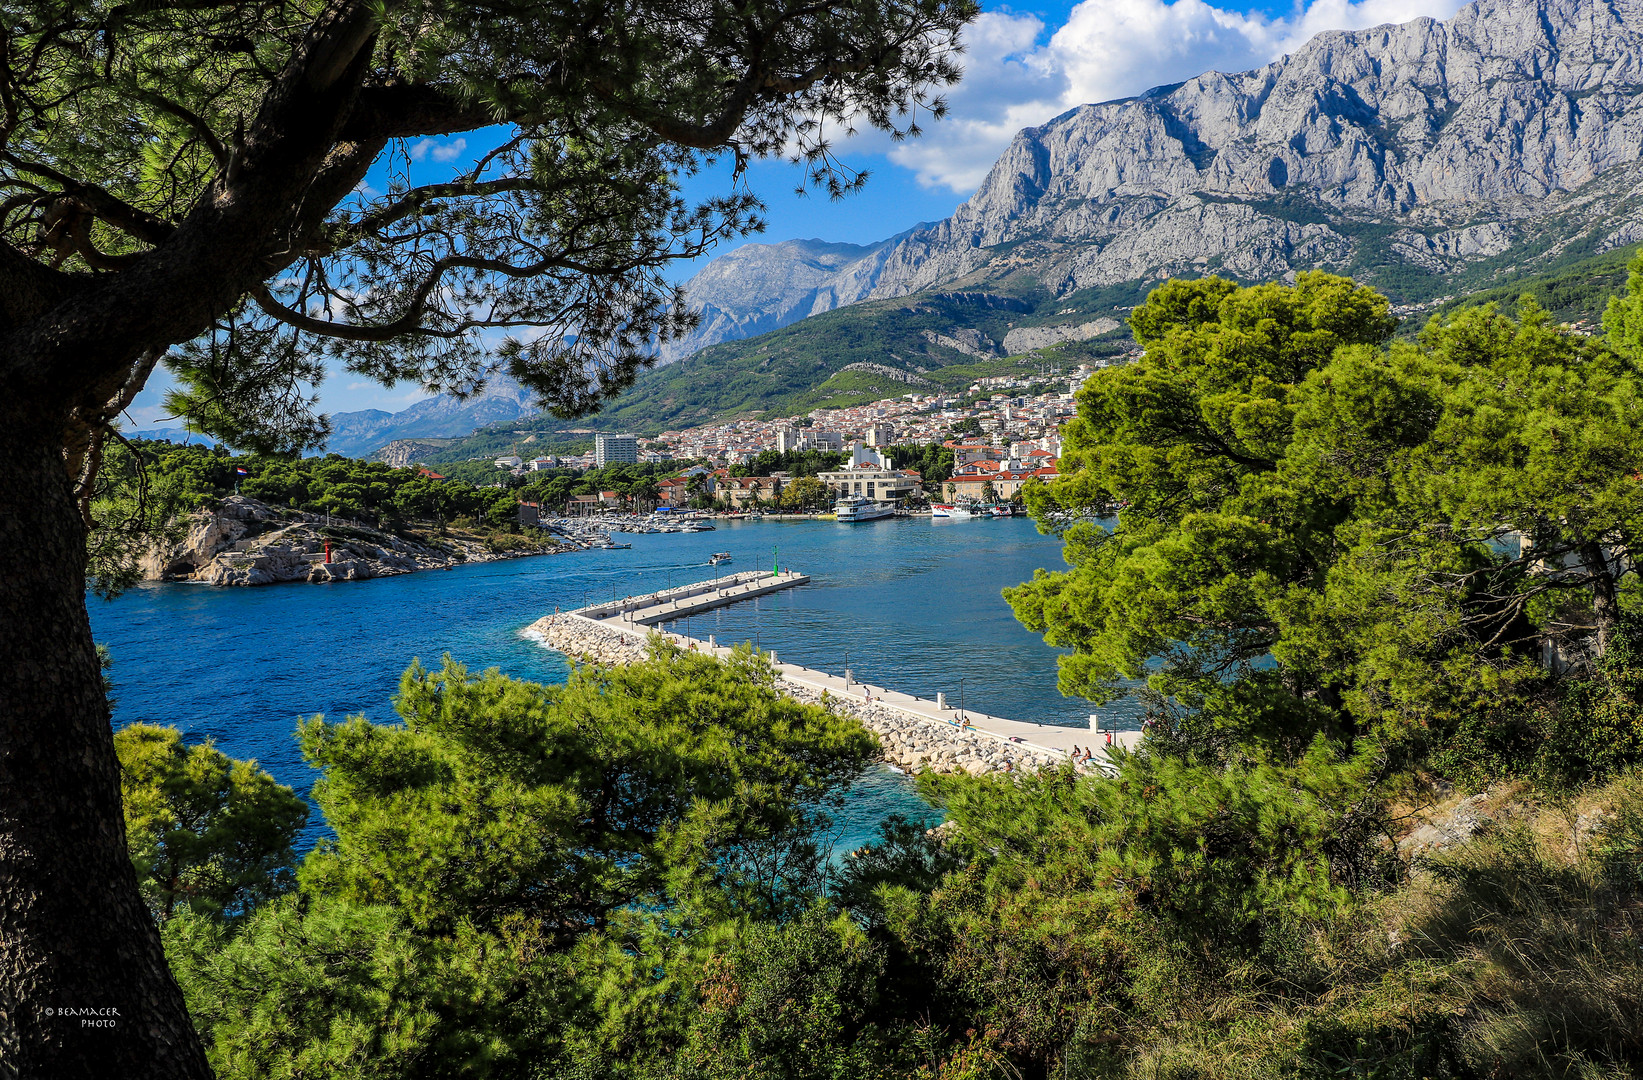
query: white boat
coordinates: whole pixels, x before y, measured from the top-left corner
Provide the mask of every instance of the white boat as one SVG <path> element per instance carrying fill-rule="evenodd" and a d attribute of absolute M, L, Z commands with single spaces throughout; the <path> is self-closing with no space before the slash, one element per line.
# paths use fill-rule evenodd
<path fill-rule="evenodd" d="M 951 517 L 955 509 L 955 506 L 944 504 L 931 504 L 931 514 L 932 518 L 944 518 Z"/>
<path fill-rule="evenodd" d="M 717 565 L 732 561 L 732 555 L 728 552 L 723 552 L 719 553 L 715 553 L 710 556 L 710 565 Z"/>
<path fill-rule="evenodd" d="M 893 505 L 871 501 L 860 495 L 846 495 L 835 503 L 834 511 L 837 522 L 864 522 L 893 516 L 895 511 Z"/>

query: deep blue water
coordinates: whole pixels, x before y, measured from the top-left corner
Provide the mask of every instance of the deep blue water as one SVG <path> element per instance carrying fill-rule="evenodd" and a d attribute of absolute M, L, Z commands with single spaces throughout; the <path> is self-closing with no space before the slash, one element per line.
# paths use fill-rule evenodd
<path fill-rule="evenodd" d="M 565 680 L 565 659 L 519 636 L 520 629 L 552 610 L 713 577 L 708 554 L 730 550 L 735 571 L 769 567 L 773 560 L 811 576 L 811 584 L 691 619 L 687 631 L 725 643 L 752 639 L 789 661 L 837 672 L 848 662 L 858 679 L 928 697 L 942 690 L 971 708 L 1015 719 L 1086 725 L 1089 705 L 1060 696 L 1055 687 L 1056 652 L 1015 622 L 999 591 L 1042 568 L 1061 569 L 1060 544 L 1024 519 L 944 521 L 913 517 L 852 525 L 827 522 L 720 522 L 713 532 L 625 536 L 632 550 L 592 551 L 473 565 L 363 582 L 223 589 L 191 584 L 144 584 L 113 601 L 88 600 L 95 637 L 112 651 L 116 725 L 142 721 L 178 726 L 192 738 L 209 738 L 234 757 L 255 758 L 279 780 L 306 793 L 314 778 L 292 738 L 298 718 L 319 713 L 393 721 L 391 698 L 411 657 L 435 666 L 445 652 L 475 671 L 494 666 L 515 677 L 553 683 Z M 843 849 L 871 838 L 875 823 L 889 813 L 930 814 L 907 780 L 879 766 L 862 778 L 841 821 Z M 1119 727 L 1139 724 L 1117 706 L 1102 712 Z"/>

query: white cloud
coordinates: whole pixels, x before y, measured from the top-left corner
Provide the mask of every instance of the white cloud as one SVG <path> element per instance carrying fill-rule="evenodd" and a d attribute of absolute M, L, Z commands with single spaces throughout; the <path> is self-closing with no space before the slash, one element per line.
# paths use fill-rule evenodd
<path fill-rule="evenodd" d="M 964 195 L 975 189 L 1016 130 L 1042 123 L 1078 105 L 1126 97 L 1211 70 L 1232 72 L 1257 67 L 1294 50 L 1315 34 L 1330 29 L 1355 29 L 1406 21 L 1424 15 L 1446 19 L 1460 7 L 1459 0 L 1303 0 L 1289 17 L 1277 18 L 1219 8 L 1200 0 L 1085 0 L 1073 8 L 1066 23 L 1044 39 L 1045 26 L 1036 16 L 986 12 L 966 31 L 965 80 L 949 92 L 950 115 L 927 125 L 923 138 L 886 149 L 891 160 L 914 171 L 925 187 L 943 186 Z"/>
<path fill-rule="evenodd" d="M 448 142 L 441 142 L 432 138 L 422 138 L 410 144 L 406 149 L 407 156 L 415 163 L 430 159 L 436 162 L 448 162 L 458 159 L 466 149 L 467 144 L 465 138 L 459 137 Z"/>
<path fill-rule="evenodd" d="M 448 143 L 435 146 L 431 151 L 431 159 L 438 162 L 448 162 L 457 159 L 466 148 L 466 140 L 460 137 Z"/>

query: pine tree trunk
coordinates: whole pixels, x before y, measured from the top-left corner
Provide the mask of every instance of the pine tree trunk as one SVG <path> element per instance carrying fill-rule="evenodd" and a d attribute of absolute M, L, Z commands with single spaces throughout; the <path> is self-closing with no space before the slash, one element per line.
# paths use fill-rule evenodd
<path fill-rule="evenodd" d="M 1586 569 L 1593 579 L 1593 614 L 1596 625 L 1597 655 L 1602 657 L 1607 651 L 1611 636 L 1620 615 L 1615 577 L 1601 544 L 1590 543 L 1582 546 L 1581 557 Z"/>
<path fill-rule="evenodd" d="M 116 755 L 85 603 L 85 534 L 63 459 L 61 414 L 14 396 L 0 408 L 0 652 L 4 660 L 0 705 L 0 1077 L 61 1080 L 208 1078 L 211 1074 L 178 988 L 165 963 L 157 927 L 142 901 L 126 845 Z"/>

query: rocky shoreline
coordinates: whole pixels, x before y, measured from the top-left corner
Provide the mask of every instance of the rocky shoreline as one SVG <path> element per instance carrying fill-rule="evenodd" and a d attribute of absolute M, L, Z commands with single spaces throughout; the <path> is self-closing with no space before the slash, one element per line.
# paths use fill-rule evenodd
<path fill-rule="evenodd" d="M 276 509 L 256 500 L 237 495 L 225 498 L 217 508 L 196 510 L 188 517 L 185 536 L 178 542 L 152 548 L 142 562 L 147 580 L 197 582 L 219 586 L 249 586 L 296 582 L 356 581 L 480 562 L 573 550 L 563 545 L 517 552 L 494 552 L 482 542 L 452 537 L 436 545 L 420 543 L 358 524 L 331 524 L 321 515 Z"/>
<path fill-rule="evenodd" d="M 826 693 L 782 677 L 781 690 L 793 698 L 855 718 L 878 738 L 883 762 L 912 773 L 928 768 L 939 773 L 965 772 L 972 775 L 1057 768 L 1068 760 L 1065 755 L 1023 744 L 1014 744 L 988 733 L 941 723 L 878 703 L 871 704 Z M 619 630 L 575 614 L 561 613 L 538 620 L 522 632 L 525 636 L 574 659 L 601 665 L 627 664 L 643 660 L 649 652 L 645 635 Z"/>

